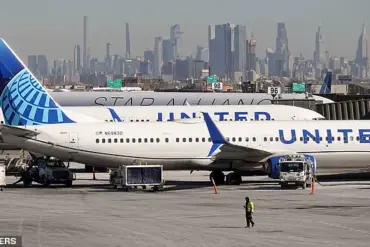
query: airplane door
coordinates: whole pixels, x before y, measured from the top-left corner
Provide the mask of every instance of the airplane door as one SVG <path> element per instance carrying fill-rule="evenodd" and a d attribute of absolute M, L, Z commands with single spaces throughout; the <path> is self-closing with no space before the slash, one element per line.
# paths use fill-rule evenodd
<path fill-rule="evenodd" d="M 78 133 L 76 132 L 70 132 L 69 135 L 69 147 L 72 148 L 78 148 Z"/>

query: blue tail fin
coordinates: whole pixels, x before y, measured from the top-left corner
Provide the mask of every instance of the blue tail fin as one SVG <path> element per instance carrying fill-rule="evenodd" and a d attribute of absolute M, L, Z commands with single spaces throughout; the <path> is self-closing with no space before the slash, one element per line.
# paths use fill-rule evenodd
<path fill-rule="evenodd" d="M 4 40 L 0 38 L 0 102 L 2 111 L 4 116 L 4 120 L 6 124 L 15 126 L 28 125 L 54 124 L 67 123 L 74 123 L 74 121 L 69 118 L 62 109 L 52 98 L 35 77 L 22 62 Z"/>
<path fill-rule="evenodd" d="M 320 90 L 320 94 L 330 94 L 331 92 L 332 76 L 332 71 L 327 71 L 324 79 L 323 82 L 322 86 Z"/>

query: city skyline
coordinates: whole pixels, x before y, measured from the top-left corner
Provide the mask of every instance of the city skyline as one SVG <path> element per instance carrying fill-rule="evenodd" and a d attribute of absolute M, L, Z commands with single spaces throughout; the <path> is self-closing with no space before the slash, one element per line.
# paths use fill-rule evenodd
<path fill-rule="evenodd" d="M 3 37 L 12 45 L 23 60 L 27 62 L 27 56 L 33 54 L 44 54 L 51 60 L 62 58 L 73 60 L 73 51 L 75 46 L 80 45 L 83 49 L 82 24 L 82 19 L 84 15 L 88 16 L 88 28 L 90 52 L 91 58 L 96 57 L 100 60 L 104 59 L 106 42 L 112 43 L 111 54 L 118 54 L 124 58 L 126 52 L 125 39 L 125 23 L 130 23 L 131 57 L 142 56 L 146 49 L 154 50 L 154 37 L 170 38 L 169 27 L 175 24 L 180 24 L 182 33 L 180 51 L 184 56 L 192 54 L 195 58 L 198 45 L 208 47 L 207 33 L 208 25 L 230 23 L 243 25 L 247 26 L 247 38 L 250 39 L 252 31 L 257 42 L 257 56 L 264 56 L 267 48 L 276 49 L 275 41 L 277 33 L 276 28 L 278 22 L 284 22 L 288 31 L 289 45 L 290 54 L 297 57 L 301 53 L 308 59 L 313 59 L 313 53 L 315 49 L 315 35 L 320 25 L 325 43 L 325 48 L 329 50 L 331 56 L 344 56 L 354 60 L 359 35 L 362 29 L 362 23 L 370 25 L 370 19 L 366 13 L 366 9 L 370 6 L 370 2 L 362 0 L 355 1 L 358 4 L 350 4 L 341 0 L 329 0 L 322 2 L 313 0 L 308 3 L 303 1 L 297 5 L 297 1 L 285 0 L 283 5 L 267 0 L 260 3 L 236 0 L 225 2 L 216 0 L 212 1 L 213 5 L 203 3 L 191 4 L 192 0 L 175 4 L 171 1 L 163 0 L 158 6 L 151 2 L 145 2 L 145 9 L 142 1 L 106 1 L 105 4 L 93 0 L 67 1 L 62 2 L 33 0 L 32 4 L 27 2 L 22 3 L 27 12 L 20 15 L 9 24 L 11 13 L 7 11 L 0 16 L 0 31 Z M 11 9 L 15 8 L 19 1 L 7 1 L 1 5 Z M 264 6 L 263 11 L 246 11 L 252 5 L 257 9 Z M 127 5 L 137 10 L 140 14 L 134 11 L 125 11 Z M 167 11 L 153 11 L 165 6 Z M 182 11 L 174 13 L 175 7 Z M 229 6 L 241 6 L 235 9 Z M 192 10 L 191 15 L 186 10 Z M 43 16 L 39 12 L 48 14 Z M 244 13 L 239 9 L 245 9 Z M 103 9 L 107 11 L 98 12 Z M 223 14 L 218 13 L 222 10 Z M 335 8 L 332 7 L 335 2 Z"/>

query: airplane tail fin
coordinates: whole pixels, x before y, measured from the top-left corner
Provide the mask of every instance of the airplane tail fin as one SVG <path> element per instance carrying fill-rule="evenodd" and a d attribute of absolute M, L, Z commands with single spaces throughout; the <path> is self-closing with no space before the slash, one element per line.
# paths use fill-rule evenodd
<path fill-rule="evenodd" d="M 324 78 L 322 86 L 320 90 L 320 94 L 329 94 L 331 93 L 332 77 L 332 71 L 327 71 Z"/>
<path fill-rule="evenodd" d="M 6 42 L 2 39 L 0 39 L 0 101 L 5 123 L 9 125 L 17 126 L 28 125 L 55 124 L 68 123 L 75 123 L 78 118 L 81 122 L 91 121 L 90 117 L 78 117 L 78 115 L 70 113 L 67 115 L 65 110 L 53 99 L 33 74 L 23 63 Z M 71 115 L 74 115 L 72 120 Z"/>

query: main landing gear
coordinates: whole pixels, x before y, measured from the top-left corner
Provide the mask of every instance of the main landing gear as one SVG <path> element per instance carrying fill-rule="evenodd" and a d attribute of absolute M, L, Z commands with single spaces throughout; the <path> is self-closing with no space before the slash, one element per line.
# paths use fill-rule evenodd
<path fill-rule="evenodd" d="M 223 172 L 221 171 L 212 171 L 210 175 L 210 180 L 212 183 L 212 177 L 217 186 L 218 185 L 226 184 L 229 185 L 240 185 L 242 181 L 242 179 L 240 175 L 234 172 L 229 173 L 226 177 L 226 182 L 225 180 L 225 176 Z"/>

